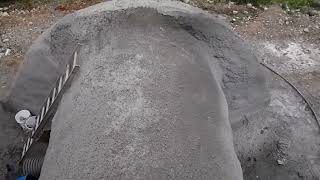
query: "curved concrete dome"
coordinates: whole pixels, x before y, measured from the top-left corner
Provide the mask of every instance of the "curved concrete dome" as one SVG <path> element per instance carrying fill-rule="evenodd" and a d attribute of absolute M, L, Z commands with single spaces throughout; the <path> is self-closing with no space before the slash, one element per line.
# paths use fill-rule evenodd
<path fill-rule="evenodd" d="M 40 179 L 231 179 L 238 180 L 243 178 L 241 168 L 234 151 L 229 116 L 234 123 L 241 114 L 259 110 L 268 101 L 268 94 L 265 87 L 264 76 L 254 55 L 247 44 L 226 25 L 221 17 L 210 14 L 180 2 L 162 1 L 123 0 L 102 3 L 79 11 L 65 17 L 42 35 L 30 49 L 21 68 L 19 75 L 5 104 L 15 110 L 26 109 L 37 112 L 57 79 L 64 69 L 67 60 L 72 54 L 77 45 L 81 43 L 79 57 L 81 69 L 64 95 L 53 121 L 50 141 Z"/>

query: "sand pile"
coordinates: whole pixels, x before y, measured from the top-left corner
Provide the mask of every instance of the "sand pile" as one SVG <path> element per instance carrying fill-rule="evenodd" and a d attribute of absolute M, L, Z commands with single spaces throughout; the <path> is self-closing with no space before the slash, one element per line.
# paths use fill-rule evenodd
<path fill-rule="evenodd" d="M 237 123 L 242 114 L 257 111 L 267 103 L 269 97 L 265 85 L 264 75 L 250 46 L 231 30 L 221 17 L 207 13 L 180 2 L 160 1 L 125 0 L 102 3 L 79 11 L 67 16 L 47 31 L 36 41 L 27 54 L 19 75 L 5 103 L 11 110 L 27 109 L 37 112 L 54 84 L 77 45 L 81 44 L 79 58 L 80 70 L 69 89 L 64 95 L 52 124 L 51 138 L 41 176 L 42 179 L 90 179 L 94 178 L 125 179 L 212 179 L 242 179 L 242 171 L 234 151 L 232 133 L 230 123 Z"/>

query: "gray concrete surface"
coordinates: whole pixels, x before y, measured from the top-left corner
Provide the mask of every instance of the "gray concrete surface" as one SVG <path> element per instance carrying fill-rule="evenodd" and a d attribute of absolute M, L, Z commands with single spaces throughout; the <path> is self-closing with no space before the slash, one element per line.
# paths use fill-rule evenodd
<path fill-rule="evenodd" d="M 242 116 L 242 120 L 232 126 L 234 137 L 235 150 L 243 168 L 244 179 L 275 180 L 302 180 L 306 179 L 315 180 L 319 179 L 320 175 L 319 156 L 320 150 L 320 146 L 319 128 L 310 110 L 299 94 L 280 78 L 275 75 L 271 75 L 267 86 L 270 90 L 271 98 L 270 103 L 263 111 L 256 113 Z"/>
<path fill-rule="evenodd" d="M 269 97 L 265 82 L 264 74 L 248 44 L 232 31 L 222 18 L 205 12 L 180 2 L 162 1 L 126 1 L 108 2 L 96 5 L 67 16 L 42 35 L 29 50 L 10 94 L 4 101 L 5 107 L 14 111 L 24 108 L 37 112 L 61 72 L 77 43 L 81 43 L 80 54 L 80 63 L 81 69 L 72 86 L 65 94 L 53 122 L 50 143 L 42 170 L 41 179 L 120 179 L 242 179 L 242 171 L 234 150 L 232 132 L 230 124 L 239 123 L 243 114 L 258 112 L 268 103 Z"/>
<path fill-rule="evenodd" d="M 267 83 L 270 90 L 271 97 L 269 105 L 263 111 L 253 114 L 248 114 L 242 117 L 240 122 L 232 126 L 234 135 L 235 149 L 242 166 L 244 175 L 244 179 L 260 179 L 264 180 L 303 179 L 318 180 L 320 176 L 320 161 L 319 157 L 320 151 L 320 144 L 319 127 L 315 118 L 307 105 L 300 95 L 277 75 L 271 74 Z M 305 53 L 305 55 L 299 47 L 303 44 L 296 45 L 288 42 L 290 48 L 286 49 L 287 53 L 281 48 L 272 51 L 264 45 L 253 41 L 255 47 L 259 50 L 258 57 L 288 80 L 299 89 L 308 101 L 312 104 L 315 111 L 319 111 L 317 100 L 319 96 L 319 87 L 317 79 L 312 76 L 307 76 L 311 71 L 313 75 L 317 75 L 315 69 L 319 69 L 318 60 L 315 55 L 319 50 L 308 48 L 310 53 Z M 282 162 L 279 165 L 278 161 Z"/>

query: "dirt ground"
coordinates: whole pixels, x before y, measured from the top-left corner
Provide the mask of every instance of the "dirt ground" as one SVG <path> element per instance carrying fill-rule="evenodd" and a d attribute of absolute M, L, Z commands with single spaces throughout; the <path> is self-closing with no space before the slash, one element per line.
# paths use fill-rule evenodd
<path fill-rule="evenodd" d="M 54 12 L 45 7 L 34 9 L 29 11 L 25 11 L 9 9 L 9 17 L 0 17 L 0 47 L 1 53 L 9 49 L 11 50 L 10 55 L 6 56 L 2 54 L 0 58 L 0 98 L 4 98 L 10 87 L 18 70 L 19 64 L 23 61 L 23 57 L 31 44 L 36 38 L 40 34 L 51 25 L 64 15 L 58 11 Z M 14 114 L 7 114 L 0 118 L 0 143 L 1 141 L 0 150 L 0 179 L 5 179 L 5 175 L 7 174 L 6 164 L 14 167 L 12 168 L 17 168 L 17 164 L 21 155 L 25 136 L 24 133 L 14 120 Z M 0 107 L 0 111 L 2 111 L 2 107 Z"/>
<path fill-rule="evenodd" d="M 315 118 L 311 113 L 310 108 L 296 91 L 286 83 L 278 75 L 273 75 L 271 82 L 271 102 L 264 115 L 251 117 L 251 120 L 257 118 L 255 122 L 249 120 L 248 126 L 252 129 L 261 129 L 259 134 L 253 137 L 247 137 L 256 145 L 251 149 L 258 149 L 259 154 L 248 152 L 246 154 L 252 154 L 254 161 L 248 155 L 244 158 L 239 155 L 243 168 L 246 179 L 270 179 L 319 179 L 319 150 L 320 146 L 319 129 L 319 125 Z M 248 40 L 255 45 L 253 51 L 257 51 L 261 56 L 261 62 L 267 65 L 288 80 L 293 85 L 297 88 L 304 97 L 311 105 L 315 114 L 319 119 L 320 109 L 319 103 L 320 91 L 319 81 L 320 41 L 320 20 L 319 16 L 311 16 L 297 12 L 290 14 L 285 13 L 278 4 L 263 10 L 259 9 L 253 10 L 243 6 L 235 6 L 232 11 L 238 11 L 238 14 L 230 13 L 229 19 L 233 27 L 243 38 Z M 277 141 L 273 144 L 265 145 L 265 142 L 270 142 L 272 139 Z M 241 151 L 242 145 L 236 145 L 236 150 Z M 261 122 L 258 117 L 265 117 Z M 243 133 L 235 131 L 235 135 Z M 268 162 L 272 158 L 274 163 Z M 248 162 L 243 162 L 246 157 Z M 281 83 L 282 85 L 277 84 L 276 81 Z M 276 133 L 277 138 L 273 138 Z M 242 13 L 246 11 L 251 13 Z"/>
<path fill-rule="evenodd" d="M 255 48 L 252 50 L 261 55 L 261 61 L 270 66 L 293 83 L 302 92 L 320 118 L 320 72 L 319 68 L 320 64 L 320 16 L 311 16 L 297 12 L 290 14 L 284 12 L 279 5 L 275 5 L 265 8 L 254 8 L 243 5 L 236 5 L 228 3 L 209 7 L 207 10 L 223 14 L 230 22 L 235 31 L 239 33 L 243 38 L 253 43 Z M 0 16 L 0 98 L 3 98 L 8 91 L 24 55 L 31 44 L 43 31 L 49 27 L 66 14 L 80 8 L 88 6 L 85 4 L 74 6 L 64 6 L 59 5 L 49 6 L 45 6 L 28 10 L 16 10 L 13 6 L 6 10 L 10 16 Z M 298 102 L 291 100 L 289 96 L 300 97 L 292 88 L 284 83 L 280 83 L 281 91 L 273 91 L 275 101 L 270 110 L 275 107 L 286 108 L 292 103 L 298 103 L 306 109 L 293 109 L 292 111 L 306 111 L 301 114 L 288 116 L 288 112 L 272 118 L 280 120 L 283 125 L 274 131 L 287 132 L 281 129 L 281 128 L 296 132 L 295 128 L 313 129 L 313 131 L 318 131 L 318 127 L 308 108 L 302 99 Z M 316 174 L 308 176 L 295 170 L 305 163 L 298 163 L 297 168 L 290 167 L 297 162 L 285 162 L 288 156 L 297 157 L 302 150 L 292 151 L 284 154 L 276 155 L 280 163 L 274 162 L 272 167 L 269 166 L 268 157 L 260 158 L 260 156 L 247 156 L 239 157 L 244 169 L 246 179 L 266 179 L 255 174 L 260 174 L 259 169 L 268 167 L 274 173 L 283 174 L 284 178 L 288 173 L 295 174 L 296 179 L 317 179 Z M 0 142 L 2 142 L 0 148 L 0 179 L 4 179 L 6 172 L 6 164 L 16 164 L 21 153 L 23 138 L 23 133 L 13 120 L 13 115 L 9 115 L 5 117 L 0 117 Z M 318 152 L 311 148 L 320 149 L 320 144 L 319 137 L 312 133 L 301 133 L 294 133 L 295 137 L 293 140 L 300 141 L 299 136 L 303 139 L 310 138 L 313 140 L 301 143 L 301 147 L 305 143 L 315 143 L 315 145 L 309 148 L 310 152 Z M 319 154 L 314 153 L 306 157 L 301 157 L 300 161 L 311 161 L 315 166 L 310 168 L 319 167 Z M 254 128 L 260 126 L 259 134 L 263 134 L 269 137 L 267 132 L 271 131 L 269 126 L 265 126 L 247 123 Z M 280 139 L 276 148 L 280 149 L 287 148 L 288 141 L 284 141 Z M 285 94 L 286 91 L 291 93 L 288 97 L 289 100 L 277 101 L 285 96 L 278 97 L 279 94 Z M 313 127 L 307 127 L 305 123 L 299 124 L 298 120 L 315 122 L 309 123 Z M 283 121 L 291 118 L 295 120 L 296 124 L 289 124 L 293 121 Z M 278 77 L 274 76 L 271 81 L 282 81 Z M 4 54 L 8 48 L 12 51 L 6 57 Z M 263 123 L 265 125 L 274 123 L 270 120 Z M 237 150 L 241 151 L 241 146 L 235 145 Z M 255 117 L 248 117 L 246 122 Z M 299 148 L 296 144 L 293 148 Z M 264 153 L 269 154 L 265 150 Z M 264 114 L 267 116 L 268 112 Z"/>

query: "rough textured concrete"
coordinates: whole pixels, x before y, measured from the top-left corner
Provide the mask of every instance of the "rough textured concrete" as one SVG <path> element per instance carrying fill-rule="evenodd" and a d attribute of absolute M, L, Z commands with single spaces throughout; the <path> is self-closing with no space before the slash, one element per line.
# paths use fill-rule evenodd
<path fill-rule="evenodd" d="M 232 126 L 234 137 L 235 150 L 241 163 L 244 175 L 244 179 L 278 180 L 289 179 L 304 179 L 317 180 L 320 176 L 320 167 L 319 162 L 320 146 L 319 127 L 310 109 L 299 94 L 288 84 L 275 74 L 267 77 L 271 80 L 267 82 L 271 97 L 269 105 L 262 111 L 254 114 L 250 113 L 245 115 L 238 123 L 233 123 Z M 312 95 L 316 97 L 317 81 L 312 81 L 312 86 L 301 85 L 300 83 L 310 83 L 310 79 L 301 81 L 302 76 L 296 76 L 295 73 L 300 72 L 312 72 L 316 67 L 309 66 L 307 69 L 303 62 L 310 61 L 310 57 L 302 57 L 293 63 L 301 63 L 298 69 L 292 69 L 292 63 L 283 57 L 279 58 L 277 54 L 273 55 L 263 46 L 256 44 L 254 45 L 261 51 L 259 59 L 264 59 L 264 62 L 281 74 L 298 88 L 306 97 L 314 102 L 318 99 L 308 97 L 304 90 L 305 87 L 314 89 Z M 286 68 L 282 63 L 287 63 Z M 295 49 L 294 53 L 300 50 Z M 294 74 L 288 73 L 290 70 Z M 301 71 L 302 67 L 305 70 Z"/>
<path fill-rule="evenodd" d="M 319 156 L 320 151 L 319 146 L 320 142 L 319 133 L 319 128 L 313 116 L 308 107 L 299 94 L 294 90 L 285 82 L 277 76 L 271 76 L 271 80 L 269 84 L 269 89 L 271 89 L 271 100 L 269 105 L 261 112 L 254 114 L 248 114 L 242 117 L 240 122 L 232 126 L 234 137 L 235 150 L 241 163 L 244 175 L 244 179 L 279 180 L 304 179 L 317 180 L 320 176 Z M 284 164 L 279 165 L 279 161 Z"/>
<path fill-rule="evenodd" d="M 11 93 L 6 100 L 5 105 L 13 110 L 24 108 L 37 112 L 71 54 L 78 42 L 82 44 L 79 57 L 81 68 L 71 87 L 65 94 L 52 124 L 52 133 L 41 177 L 43 179 L 90 179 L 94 178 L 129 179 L 242 179 L 242 171 L 234 151 L 229 116 L 232 123 L 237 123 L 242 114 L 257 111 L 266 104 L 268 97 L 263 75 L 256 58 L 245 42 L 230 30 L 221 17 L 210 15 L 198 9 L 182 3 L 167 1 L 130 1 L 126 0 L 102 3 L 67 16 L 42 35 L 30 49 Z"/>
<path fill-rule="evenodd" d="M 63 72 L 66 61 L 72 54 L 78 43 L 85 44 L 94 38 L 98 38 L 103 39 L 103 35 L 112 31 L 110 27 L 113 14 L 110 12 L 118 10 L 122 11 L 130 7 L 147 7 L 154 8 L 160 13 L 164 15 L 169 15 L 174 17 L 181 30 L 187 32 L 195 38 L 208 46 L 208 57 L 214 60 L 208 62 L 211 67 L 220 65 L 222 70 L 216 69 L 214 72 L 218 81 L 222 80 L 221 86 L 223 88 L 227 98 L 232 117 L 238 117 L 237 112 L 253 111 L 259 109 L 256 105 L 264 105 L 268 97 L 265 88 L 265 84 L 262 70 L 256 62 L 256 58 L 249 48 L 251 47 L 234 33 L 228 25 L 224 23 L 224 19 L 217 15 L 208 14 L 199 9 L 183 3 L 172 1 L 148 1 L 138 0 L 136 1 L 114 1 L 96 5 L 79 11 L 67 16 L 46 32 L 34 43 L 26 55 L 24 62 L 8 97 L 3 100 L 6 108 L 16 111 L 23 109 L 28 109 L 35 113 L 39 111 L 45 98 L 59 75 Z M 241 106 L 245 102 L 248 106 Z"/>

